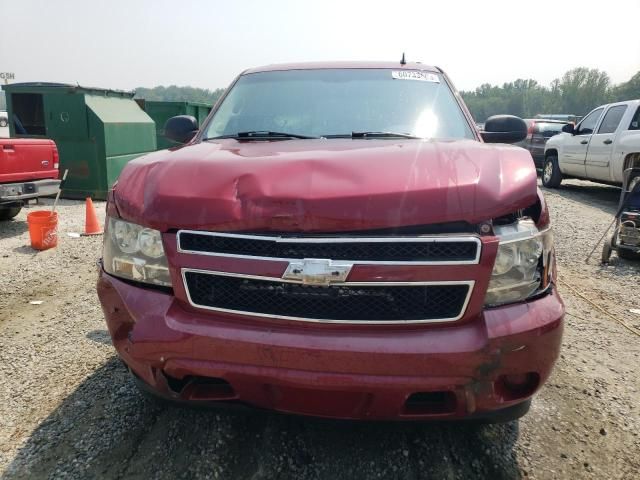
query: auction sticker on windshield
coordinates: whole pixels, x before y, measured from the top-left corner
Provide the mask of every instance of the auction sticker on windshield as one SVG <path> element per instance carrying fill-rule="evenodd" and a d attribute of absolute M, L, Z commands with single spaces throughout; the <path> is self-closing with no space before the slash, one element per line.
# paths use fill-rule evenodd
<path fill-rule="evenodd" d="M 405 80 L 411 80 L 433 82 L 439 83 L 439 78 L 437 74 L 432 73 L 414 70 L 405 70 L 401 71 L 392 71 L 392 78 L 396 79 Z"/>

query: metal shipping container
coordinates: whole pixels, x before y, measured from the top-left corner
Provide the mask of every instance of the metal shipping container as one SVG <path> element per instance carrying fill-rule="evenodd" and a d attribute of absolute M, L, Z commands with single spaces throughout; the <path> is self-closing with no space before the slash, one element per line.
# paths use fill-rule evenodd
<path fill-rule="evenodd" d="M 56 142 L 60 156 L 60 171 L 70 170 L 63 189 L 63 196 L 70 198 L 82 198 L 86 196 L 104 199 L 126 163 L 132 159 L 156 149 L 155 123 L 133 100 L 134 93 L 53 83 L 19 83 L 2 86 L 6 92 L 10 131 L 12 137 L 50 138 Z"/>
<path fill-rule="evenodd" d="M 164 137 L 164 125 L 169 118 L 179 115 L 189 115 L 195 117 L 200 126 L 210 113 L 212 106 L 204 103 L 169 101 L 154 101 L 142 99 L 136 99 L 137 102 L 156 123 L 156 133 L 157 149 L 163 149 L 170 148 L 177 145 Z"/>

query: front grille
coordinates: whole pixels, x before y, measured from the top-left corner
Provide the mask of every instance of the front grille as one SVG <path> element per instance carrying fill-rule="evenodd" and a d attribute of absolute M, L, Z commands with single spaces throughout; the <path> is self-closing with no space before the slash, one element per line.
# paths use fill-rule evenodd
<path fill-rule="evenodd" d="M 345 283 L 337 285 L 319 286 L 243 277 L 184 270 L 185 283 L 192 304 L 199 307 L 277 317 L 314 320 L 353 322 L 374 322 L 387 323 L 407 321 L 444 320 L 454 320 L 462 316 L 470 290 L 472 281 L 446 284 L 353 284 Z"/>
<path fill-rule="evenodd" d="M 329 237 L 321 238 L 316 237 L 300 238 L 275 237 L 243 235 L 233 235 L 202 232 L 180 231 L 178 235 L 179 247 L 181 251 L 206 254 L 294 259 L 314 258 L 373 263 L 377 262 L 476 263 L 478 258 L 479 241 L 474 237 L 452 239 L 430 238 L 364 238 L 354 239 Z"/>

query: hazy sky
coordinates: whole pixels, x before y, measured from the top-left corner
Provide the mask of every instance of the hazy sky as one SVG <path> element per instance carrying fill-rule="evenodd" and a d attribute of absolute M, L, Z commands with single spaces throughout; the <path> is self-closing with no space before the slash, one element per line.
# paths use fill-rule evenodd
<path fill-rule="evenodd" d="M 176 0 L 172 1 L 0 0 L 0 72 L 15 72 L 17 81 L 55 81 L 113 88 L 177 84 L 209 88 L 226 87 L 236 74 L 248 67 L 272 63 L 319 60 L 399 60 L 404 50 L 408 59 L 440 66 L 448 72 L 459 89 L 471 89 L 483 83 L 500 83 L 518 78 L 535 78 L 545 85 L 572 67 L 585 66 L 606 70 L 614 83 L 625 81 L 640 68 L 640 37 L 638 31 L 640 0 L 618 0 L 510 1 L 494 0 L 382 1 L 266 1 L 248 0 L 202 1 Z"/>

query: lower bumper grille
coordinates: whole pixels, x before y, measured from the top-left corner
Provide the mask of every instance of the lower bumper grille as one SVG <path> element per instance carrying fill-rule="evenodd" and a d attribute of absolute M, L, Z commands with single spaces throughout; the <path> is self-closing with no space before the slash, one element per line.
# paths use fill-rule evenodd
<path fill-rule="evenodd" d="M 456 320 L 462 316 L 469 298 L 473 282 L 446 282 L 435 284 L 414 283 L 410 284 L 343 283 L 338 285 L 322 286 L 283 282 L 278 279 L 248 278 L 234 275 L 185 270 L 183 274 L 190 301 L 194 306 L 216 310 L 235 312 L 253 315 L 314 321 L 387 323 L 417 321 L 447 321 Z"/>

